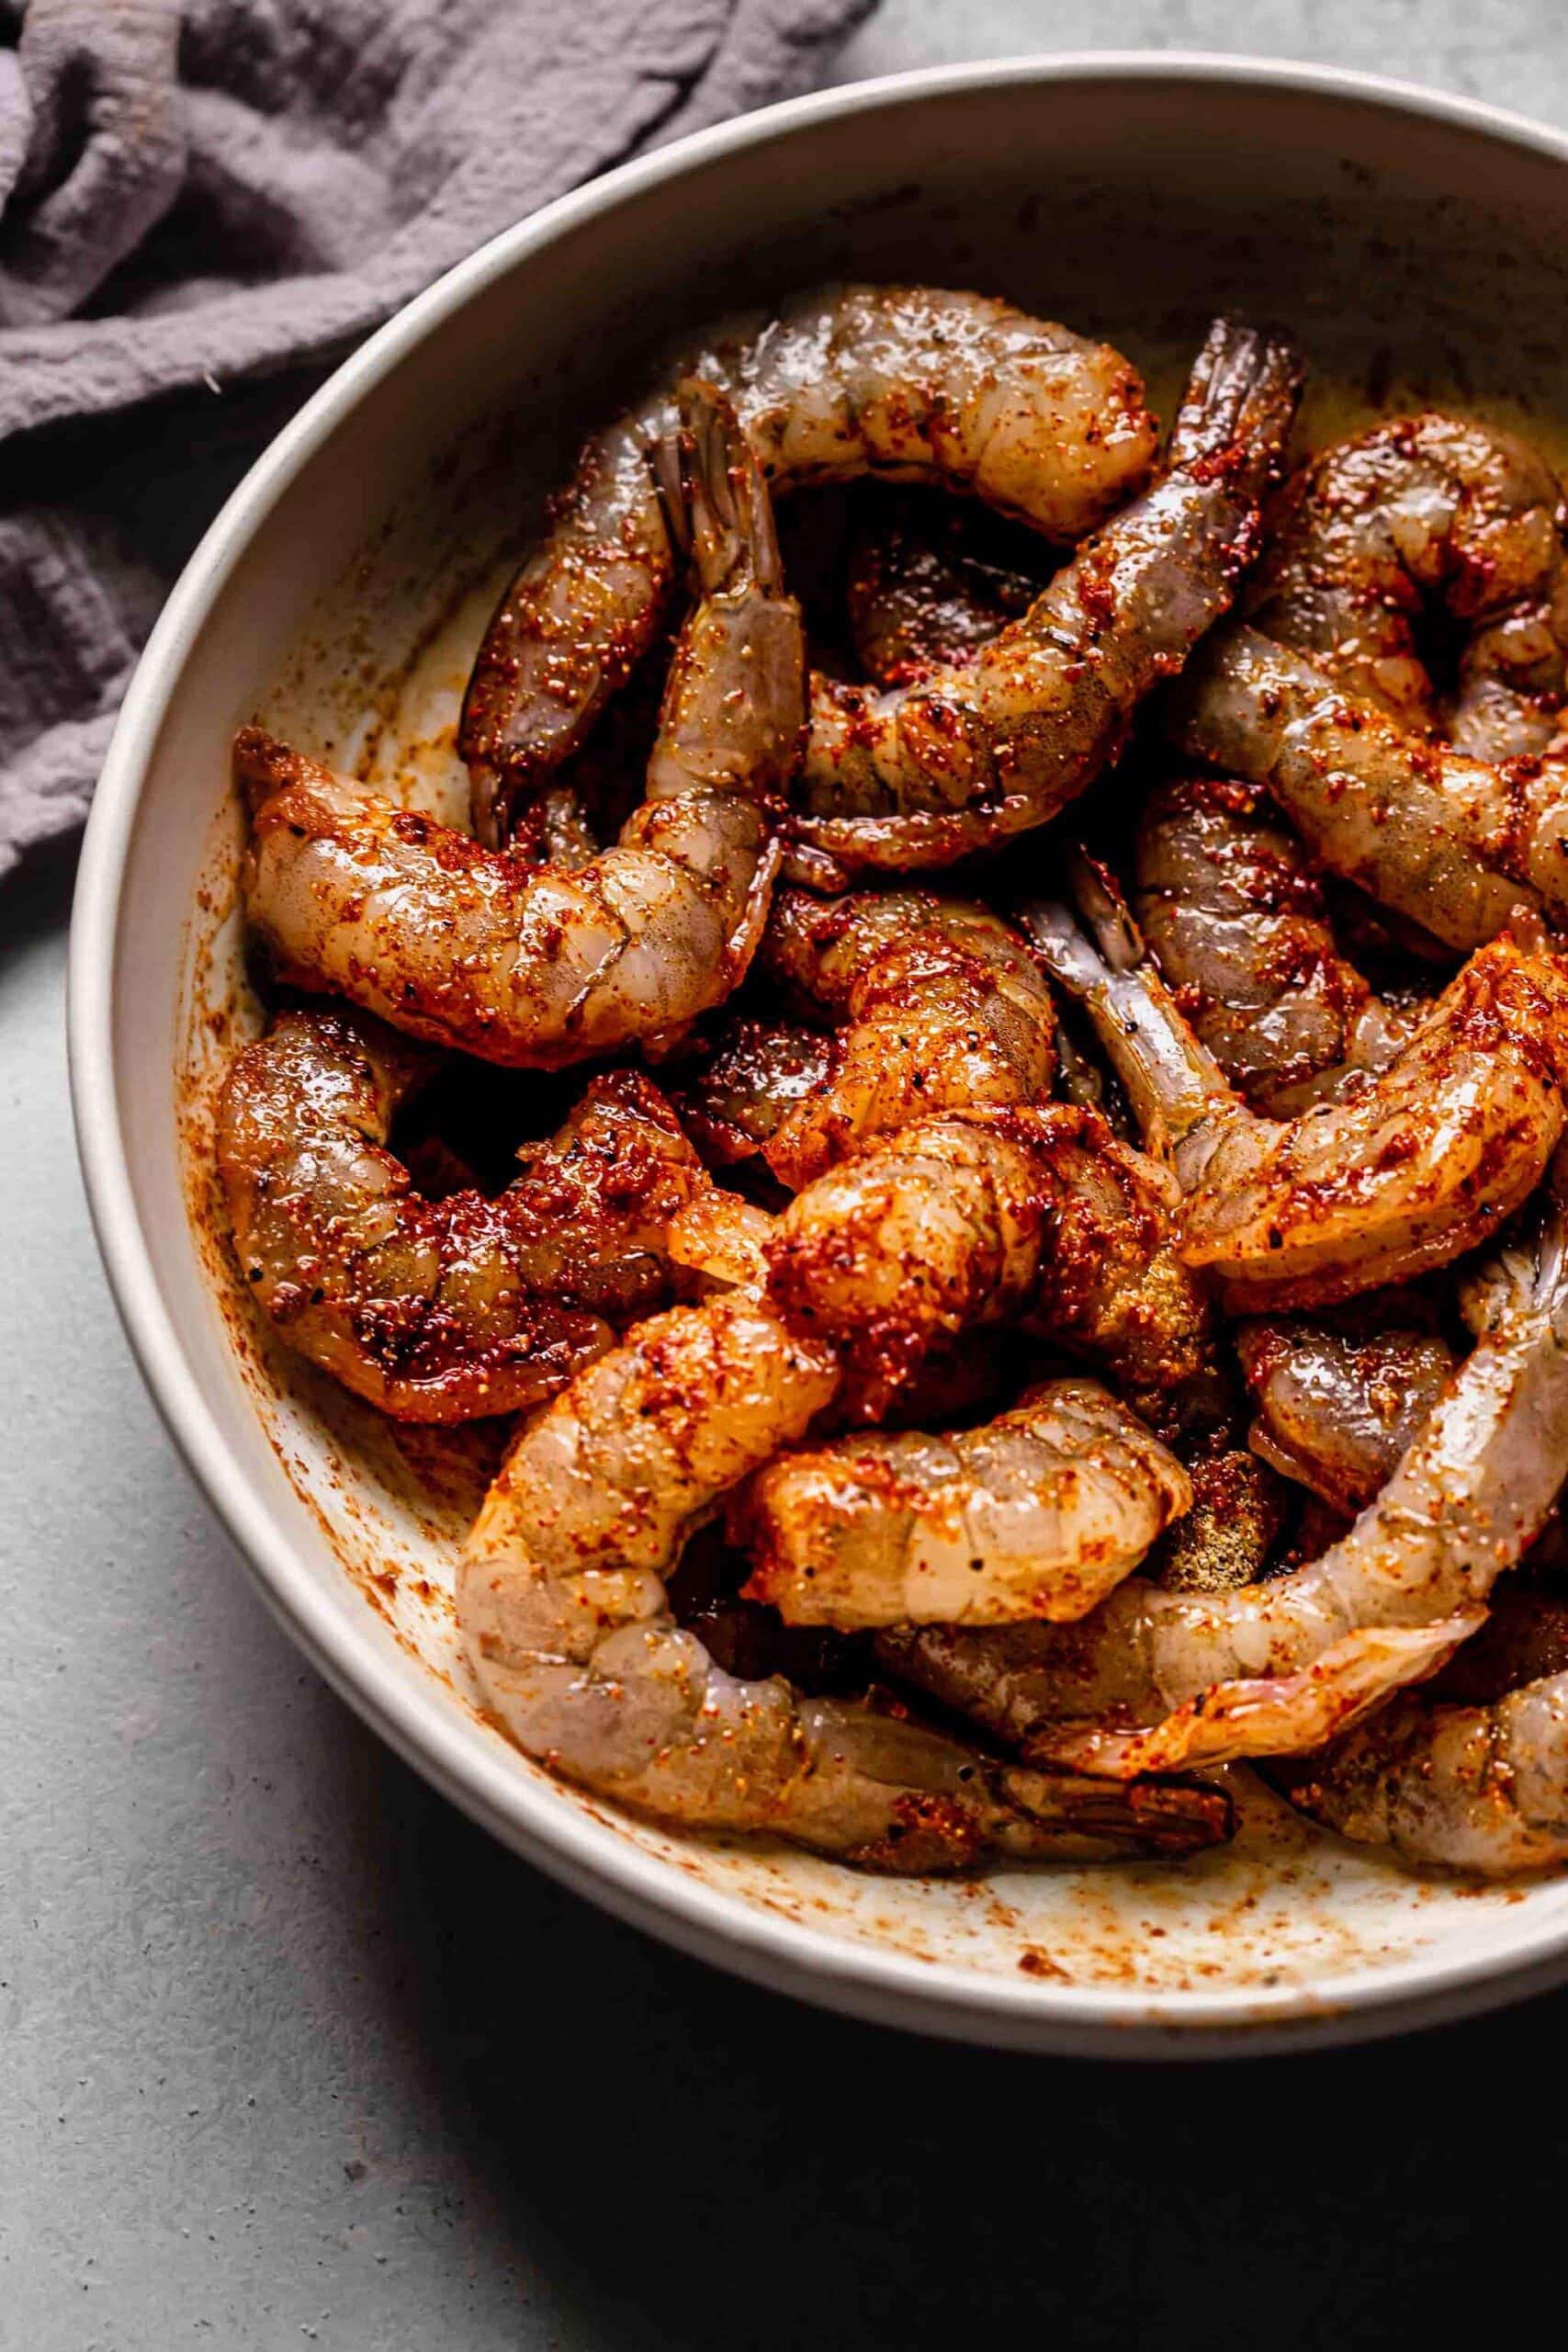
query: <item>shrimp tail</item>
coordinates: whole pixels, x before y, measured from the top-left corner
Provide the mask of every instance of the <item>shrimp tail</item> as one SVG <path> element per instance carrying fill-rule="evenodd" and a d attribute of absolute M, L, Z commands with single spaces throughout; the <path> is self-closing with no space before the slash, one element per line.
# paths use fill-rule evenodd
<path fill-rule="evenodd" d="M 1286 332 L 1267 325 L 1216 318 L 1193 366 L 1171 435 L 1167 459 L 1169 468 L 1195 469 L 1210 464 L 1217 473 L 1233 475 L 1238 487 L 1259 488 L 1268 481 L 1289 435 L 1304 379 L 1304 359 L 1301 348 Z"/>

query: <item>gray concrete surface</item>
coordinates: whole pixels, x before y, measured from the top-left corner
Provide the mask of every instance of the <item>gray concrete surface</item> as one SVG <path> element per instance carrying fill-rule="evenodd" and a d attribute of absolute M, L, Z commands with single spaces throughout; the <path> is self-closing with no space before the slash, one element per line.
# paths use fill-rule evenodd
<path fill-rule="evenodd" d="M 264 1617 L 144 1400 L 102 1283 L 75 1174 L 62 1048 L 62 987 L 70 859 L 54 857 L 0 891 L 0 2346 L 20 2352 L 164 2352 L 172 2346 L 400 2347 L 754 2347 L 1212 2341 L 1216 2331 L 1270 2348 L 1382 2342 L 1551 2245 L 1567 2128 L 1549 2089 L 1568 1998 L 1388 2049 L 1196 2075 L 1033 2064 L 919 2044 L 827 2019 L 732 1984 L 608 1923 L 490 1845 L 389 1758 L 305 1669 Z M 1377 65 L 1568 119 L 1561 0 L 1327 0 L 1039 6 L 892 0 L 845 56 L 845 75 L 1044 45 L 1203 44 Z"/>

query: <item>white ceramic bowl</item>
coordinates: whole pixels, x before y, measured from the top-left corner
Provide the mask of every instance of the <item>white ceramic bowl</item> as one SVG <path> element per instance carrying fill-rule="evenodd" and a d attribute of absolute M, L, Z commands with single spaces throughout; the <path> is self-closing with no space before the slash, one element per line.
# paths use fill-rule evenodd
<path fill-rule="evenodd" d="M 1303 1829 L 1260 1799 L 1235 1849 L 1183 1869 L 1015 1874 L 976 1886 L 870 1881 L 809 1857 L 668 1838 L 552 1782 L 477 1718 L 451 1639 L 449 1562 L 481 1468 L 458 1445 L 405 1440 L 280 1355 L 248 1318 L 209 1211 L 206 1115 L 221 1051 L 249 1018 L 231 888 L 240 828 L 226 796 L 226 749 L 237 722 L 258 716 L 317 751 L 404 782 L 429 807 L 456 806 L 450 723 L 481 614 L 540 489 L 558 479 L 584 424 L 624 396 L 656 345 L 723 311 L 829 275 L 906 277 L 990 289 L 1123 342 L 1164 401 L 1210 312 L 1229 305 L 1283 316 L 1303 333 L 1316 363 L 1309 429 L 1423 398 L 1457 400 L 1532 429 L 1562 460 L 1568 394 L 1560 333 L 1568 311 L 1568 141 L 1472 105 L 1347 75 L 1206 58 L 1081 56 L 932 73 L 816 96 L 698 136 L 616 172 L 502 235 L 407 309 L 343 368 L 262 458 L 209 532 L 168 604 L 135 679 L 103 775 L 84 854 L 73 941 L 71 1038 L 80 1146 L 105 1261 L 144 1374 L 175 1437 L 281 1622 L 325 1675 L 412 1765 L 527 1858 L 654 1933 L 765 1983 L 880 2019 L 1022 2047 L 1125 2052 L 1242 2049 L 1373 2033 L 1501 2000 L 1568 1973 L 1568 1881 L 1490 1891 L 1417 1885 L 1384 1859 Z"/>

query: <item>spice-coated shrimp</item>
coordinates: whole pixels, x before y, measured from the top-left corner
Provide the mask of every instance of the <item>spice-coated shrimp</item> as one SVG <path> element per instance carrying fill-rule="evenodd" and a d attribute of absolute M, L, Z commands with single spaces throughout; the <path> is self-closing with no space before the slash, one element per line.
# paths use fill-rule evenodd
<path fill-rule="evenodd" d="M 833 1396 L 838 1375 L 831 1357 L 793 1334 L 756 1301 L 739 1297 L 656 1317 L 579 1377 L 515 1442 L 462 1555 L 457 1589 L 458 1618 L 486 1702 L 519 1745 L 572 1780 L 665 1822 L 693 1828 L 767 1831 L 873 1868 L 908 1872 L 967 1868 L 989 1858 L 1086 1860 L 1196 1850 L 1228 1834 L 1228 1804 L 1213 1790 L 1158 1786 L 1106 1792 L 1104 1783 L 1006 1767 L 947 1736 L 861 1704 L 804 1696 L 781 1679 L 738 1680 L 671 1614 L 665 1583 L 687 1532 L 731 1488 L 803 1431 Z"/>
<path fill-rule="evenodd" d="M 1190 1481 L 1174 1455 L 1100 1385 L 1080 1377 L 1051 1381 L 1027 1392 L 1015 1408 L 977 1428 L 949 1436 L 872 1433 L 782 1455 L 760 1472 L 737 1509 L 733 1532 L 753 1553 L 748 1597 L 773 1604 L 788 1623 L 857 1628 L 910 1623 L 993 1624 L 1034 1618 L 1063 1620 L 1082 1616 L 1131 1570 L 1190 1501 Z"/>
<path fill-rule="evenodd" d="M 1568 1670 L 1536 1678 L 1486 1703 L 1455 1704 L 1404 1693 L 1372 1717 L 1313 1755 L 1273 1769 L 1269 1776 L 1301 1811 L 1356 1842 L 1388 1846 L 1409 1864 L 1506 1876 L 1568 1860 Z"/>
<path fill-rule="evenodd" d="M 1228 625 L 1200 648 L 1168 708 L 1171 737 L 1184 752 L 1268 790 L 1321 865 L 1363 888 L 1371 898 L 1461 952 L 1483 945 L 1524 913 L 1568 918 L 1568 757 L 1544 754 L 1501 761 L 1480 760 L 1402 725 L 1359 699 L 1315 662 L 1247 626 Z"/>
<path fill-rule="evenodd" d="M 977 294 L 901 287 L 833 286 L 700 352 L 686 368 L 728 393 L 764 474 L 776 489 L 874 475 L 971 492 L 1059 542 L 1077 540 L 1142 485 L 1156 451 L 1155 429 L 1137 374 L 1117 352 Z M 520 802 L 542 790 L 655 637 L 675 566 L 664 514 L 648 479 L 645 451 L 670 431 L 674 409 L 668 379 L 626 416 L 588 442 L 547 536 L 506 589 L 479 649 L 465 702 L 459 741 L 472 781 L 475 831 L 497 847 Z"/>
<path fill-rule="evenodd" d="M 1192 775 L 1157 785 L 1141 811 L 1135 840 L 1131 903 L 1143 936 L 1201 1042 L 1255 1110 L 1288 1116 L 1312 1101 L 1338 1099 L 1393 1061 L 1426 1010 L 1381 1002 L 1337 945 L 1320 883 L 1302 845 L 1253 786 Z"/>
<path fill-rule="evenodd" d="M 796 752 L 803 712 L 804 646 L 798 608 L 783 591 L 766 492 L 731 412 L 711 389 L 694 383 L 682 389 L 683 431 L 665 452 L 666 472 L 677 471 L 701 593 L 676 649 L 644 800 L 613 846 L 576 871 L 530 865 L 380 798 L 248 729 L 236 741 L 236 770 L 254 804 L 246 896 L 252 920 L 290 980 L 339 992 L 412 1034 L 515 1066 L 557 1067 L 677 1029 L 723 1000 L 744 975 L 761 933 L 776 861 L 773 822 Z"/>
<path fill-rule="evenodd" d="M 1113 1137 L 1094 1112 L 1055 1103 L 1027 1111 L 978 1112 L 909 1124 L 818 1179 L 787 1205 L 765 1245 L 773 1299 L 799 1328 L 840 1340 L 864 1361 L 914 1362 L 938 1340 L 987 1325 L 1017 1321 L 1113 1369 L 1136 1402 L 1168 1396 L 1206 1368 L 1210 1346 L 1209 1311 L 1175 1250 L 1168 1176 Z"/>
<path fill-rule="evenodd" d="M 426 1199 L 386 1145 L 394 1112 L 428 1073 L 435 1057 L 366 1014 L 327 1009 L 284 1012 L 230 1064 L 219 1104 L 218 1159 L 238 1261 L 259 1303 L 290 1345 L 396 1419 L 446 1422 L 535 1406 L 614 1342 L 614 1327 L 666 1303 L 670 1294 L 669 1223 L 708 1181 L 661 1095 L 634 1073 L 595 1079 L 558 1136 L 533 1151 L 525 1171 L 494 1200 L 472 1190 Z"/>
<path fill-rule="evenodd" d="M 1301 355 L 1287 338 L 1217 321 L 1192 374 L 1161 479 L 1086 544 L 1021 618 L 1010 624 L 970 663 L 881 697 L 815 682 L 812 727 L 796 798 L 804 813 L 793 824 L 804 879 L 869 867 L 901 869 L 942 865 L 1046 820 L 1080 792 L 1122 749 L 1136 707 L 1157 683 L 1172 674 L 1233 600 L 1239 573 L 1255 550 L 1261 500 L 1278 467 L 1301 387 Z"/>
<path fill-rule="evenodd" d="M 1365 1508 L 1391 1476 L 1454 1370 L 1454 1352 L 1441 1334 L 1403 1317 L 1393 1304 L 1364 1329 L 1292 1318 L 1258 1320 L 1240 1325 L 1235 1335 L 1241 1367 L 1259 1409 L 1247 1441 L 1255 1452 L 1283 1475 L 1297 1480 L 1344 1512 Z"/>
<path fill-rule="evenodd" d="M 1314 660 L 1348 691 L 1416 730 L 1437 724 L 1457 750 L 1490 762 L 1544 752 L 1559 731 L 1568 677 L 1568 554 L 1562 487 L 1537 454 L 1512 435 L 1438 413 L 1389 420 L 1316 455 L 1289 486 L 1270 521 L 1269 548 L 1243 602 L 1253 627 Z M 1439 701 L 1419 653 L 1417 628 L 1425 608 L 1438 605 L 1466 630 L 1454 693 Z"/>
<path fill-rule="evenodd" d="M 768 1164 L 781 1180 L 796 1190 L 874 1136 L 948 1110 L 1031 1104 L 1047 1092 L 1055 1066 L 1055 1012 L 1039 959 L 1011 926 L 982 905 L 919 891 L 857 892 L 837 901 L 786 888 L 776 899 L 762 952 L 768 966 L 840 1024 L 824 1082 L 792 1105 L 763 1148 Z"/>
<path fill-rule="evenodd" d="M 1527 952 L 1504 936 L 1476 954 L 1438 1000 L 1398 1057 L 1365 1090 L 1345 1102 L 1317 1105 L 1288 1123 L 1259 1119 L 1232 1092 L 1213 1057 L 1198 1043 L 1156 970 L 1120 934 L 1114 912 L 1096 927 L 1118 965 L 1100 956 L 1064 908 L 1036 903 L 1028 925 L 1054 977 L 1082 1000 L 1132 1101 L 1149 1148 L 1169 1161 L 1184 1195 L 1179 1249 L 1187 1265 L 1212 1272 L 1230 1312 L 1263 1312 L 1337 1301 L 1450 1261 L 1489 1237 L 1538 1184 L 1568 1117 L 1568 965 L 1548 947 Z"/>
<path fill-rule="evenodd" d="M 1568 1238 L 1562 1207 L 1551 1201 L 1492 1261 L 1482 1283 L 1481 1336 L 1384 1487 L 1344 1537 L 1309 1566 L 1237 1591 L 1196 1597 L 1126 1583 L 1078 1625 L 978 1631 L 931 1629 L 879 1637 L 884 1661 L 1039 1758 L 1117 1775 L 1245 1756 L 1306 1752 L 1345 1728 L 1397 1687 L 1424 1677 L 1481 1624 L 1491 1589 L 1540 1533 L 1568 1469 Z"/>

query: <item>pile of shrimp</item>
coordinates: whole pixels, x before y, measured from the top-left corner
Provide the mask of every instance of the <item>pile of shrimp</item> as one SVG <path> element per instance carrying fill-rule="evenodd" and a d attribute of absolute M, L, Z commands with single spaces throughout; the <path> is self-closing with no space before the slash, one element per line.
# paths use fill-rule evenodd
<path fill-rule="evenodd" d="M 251 823 L 243 885 L 270 1019 L 226 1076 L 218 1152 L 240 1272 L 281 1340 L 388 1416 L 434 1422 L 518 1417 L 457 1572 L 458 1626 L 491 1720 L 551 1771 L 661 1823 L 778 1838 L 886 1871 L 1196 1855 L 1233 1835 L 1237 1775 L 1410 1867 L 1502 1874 L 1568 1860 L 1568 1587 L 1558 1510 L 1568 1446 L 1568 517 L 1542 458 L 1478 419 L 1402 415 L 1321 450 L 1292 448 L 1305 360 L 1286 331 L 1216 319 L 1165 435 L 1120 352 L 977 293 L 834 287 L 710 342 L 592 439 L 482 636 L 457 739 L 471 786 L 470 828 L 447 829 L 249 727 L 233 754 Z M 457 1073 L 518 1169 L 485 1184 L 441 1121 Z M 555 1132 L 509 1132 L 501 1069 L 538 1073 Z"/>

